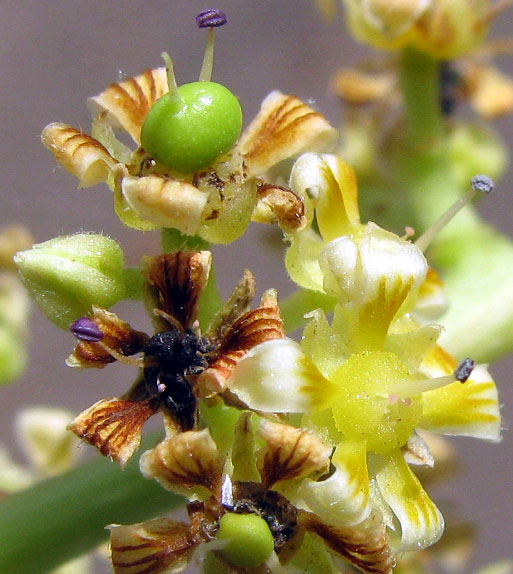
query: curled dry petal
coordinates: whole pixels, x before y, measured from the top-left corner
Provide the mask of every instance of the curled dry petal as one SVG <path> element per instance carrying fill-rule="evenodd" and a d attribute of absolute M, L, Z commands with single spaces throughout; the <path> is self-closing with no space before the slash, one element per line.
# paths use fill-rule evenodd
<path fill-rule="evenodd" d="M 221 341 L 236 320 L 249 310 L 249 306 L 254 297 L 256 289 L 256 284 L 254 276 L 250 271 L 246 269 L 241 279 L 236 286 L 232 294 L 216 314 L 206 334 L 208 339 L 214 341 Z"/>
<path fill-rule="evenodd" d="M 52 123 L 45 127 L 42 133 L 42 142 L 53 154 L 58 162 L 68 171 L 79 179 L 79 188 L 89 187 L 101 182 L 107 181 L 110 172 L 117 163 L 102 144 L 90 136 L 66 124 L 60 123 Z"/>
<path fill-rule="evenodd" d="M 137 76 L 126 80 L 118 84 L 112 84 L 104 91 L 98 95 L 88 100 L 88 106 L 94 117 L 103 112 L 107 112 L 107 117 L 114 129 L 122 129 L 129 133 L 136 143 L 140 143 L 140 132 L 146 116 L 153 103 L 168 90 L 165 67 L 148 70 Z"/>
<path fill-rule="evenodd" d="M 258 202 L 251 220 L 262 223 L 272 223 L 277 222 L 285 232 L 290 232 L 299 231 L 305 227 L 307 223 L 304 204 L 301 198 L 290 189 L 270 184 L 263 184 L 257 187 L 258 197 Z"/>
<path fill-rule="evenodd" d="M 322 115 L 293 95 L 285 95 L 278 91 L 272 91 L 263 102 L 260 111 L 252 122 L 244 132 L 237 147 L 245 157 L 250 173 L 254 175 L 260 175 L 284 159 L 298 155 L 307 149 L 311 151 L 323 151 L 335 144 L 337 132 Z"/>
<path fill-rule="evenodd" d="M 155 406 L 149 401 L 143 401 L 137 402 L 113 398 L 109 399 L 102 399 L 76 417 L 68 426 L 75 434 L 99 449 L 102 454 L 114 460 L 123 467 L 140 445 L 141 437 L 141 430 L 144 424 L 156 411 Z"/>
<path fill-rule="evenodd" d="M 108 527 L 111 533 L 110 540 L 112 563 L 115 574 L 154 574 L 176 572 L 182 571 L 187 565 L 195 548 L 202 540 L 188 524 L 164 518 L 159 518 L 153 520 L 128 526 L 124 526 L 113 524 Z"/>
<path fill-rule="evenodd" d="M 394 563 L 385 527 L 380 523 L 375 525 L 370 519 L 358 527 L 337 527 L 323 523 L 316 515 L 301 510 L 298 514 L 298 524 L 310 532 L 320 536 L 331 550 L 344 558 L 361 571 L 371 574 L 392 574 Z"/>
<path fill-rule="evenodd" d="M 116 314 L 94 306 L 92 320 L 103 335 L 102 340 L 97 342 L 81 340 L 66 361 L 68 366 L 82 368 L 102 368 L 117 359 L 109 353 L 109 349 L 118 355 L 130 356 L 142 351 L 146 345 L 149 338 L 145 333 L 132 329 L 130 325 L 122 321 Z"/>
<path fill-rule="evenodd" d="M 394 87 L 394 76 L 390 73 L 382 73 L 378 74 L 368 73 L 363 70 L 353 68 L 339 71 L 336 75 L 333 81 L 333 88 L 336 95 L 344 101 L 350 104 L 357 105 L 361 105 L 374 102 L 390 95 Z"/>
<path fill-rule="evenodd" d="M 179 252 L 164 254 L 151 258 L 147 257 L 143 262 L 142 268 L 145 279 L 150 309 L 158 309 L 174 319 L 185 329 L 190 328 L 196 319 L 198 301 L 208 281 L 212 258 L 211 252 L 207 251 L 199 252 Z M 168 329 L 169 325 L 159 315 L 157 329 L 162 330 Z"/>
<path fill-rule="evenodd" d="M 224 462 L 207 428 L 201 431 L 189 431 L 181 433 L 169 439 L 164 440 L 151 450 L 145 452 L 141 457 L 140 462 L 141 472 L 148 478 L 154 478 L 167 489 L 177 492 L 181 492 L 197 499 L 196 487 L 201 487 L 212 493 L 216 494 L 220 488 L 222 471 Z"/>
<path fill-rule="evenodd" d="M 201 190 L 187 182 L 156 174 L 152 174 L 145 176 L 136 176 L 128 175 L 123 167 L 115 175 L 115 190 L 118 213 L 123 219 L 123 210 L 129 210 L 137 215 L 138 224 L 130 225 L 143 228 L 148 225 L 175 228 L 188 235 L 195 235 L 203 222 L 203 217 L 209 197 L 209 193 Z"/>
<path fill-rule="evenodd" d="M 252 311 L 247 312 L 234 323 L 226 335 L 218 351 L 217 356 L 206 370 L 197 378 L 196 391 L 198 396 L 207 397 L 224 391 L 227 385 L 226 381 L 235 369 L 238 362 L 249 350 L 263 342 L 284 337 L 283 322 L 281 318 L 277 301 L 277 293 L 273 290 L 268 290 L 263 295 L 259 307 Z"/>
<path fill-rule="evenodd" d="M 259 468 L 263 484 L 267 489 L 278 481 L 308 476 L 314 473 L 324 472 L 328 470 L 330 462 L 331 447 L 325 445 L 311 433 L 288 425 L 280 424 L 263 419 L 260 425 L 259 434 L 267 442 L 260 454 Z"/>

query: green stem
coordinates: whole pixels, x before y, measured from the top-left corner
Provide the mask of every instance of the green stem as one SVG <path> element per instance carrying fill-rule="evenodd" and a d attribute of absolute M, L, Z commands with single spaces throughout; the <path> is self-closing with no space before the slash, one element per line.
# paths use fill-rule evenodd
<path fill-rule="evenodd" d="M 411 48 L 407 48 L 402 53 L 400 63 L 400 82 L 408 125 L 408 138 L 413 145 L 418 148 L 429 146 L 443 135 L 443 121 L 439 104 L 438 81 L 438 62 L 430 56 Z"/>
<path fill-rule="evenodd" d="M 28 489 L 9 496 L 0 502 L 0 572 L 7 574 L 45 574 L 68 560 L 93 549 L 107 538 L 106 525 L 113 523 L 129 524 L 162 515 L 183 504 L 182 498 L 165 490 L 154 481 L 144 479 L 140 473 L 137 456 L 124 470 L 106 459 L 99 459 L 57 477 L 45 480 Z M 145 441 L 141 451 L 152 447 L 156 441 L 155 435 L 152 440 Z"/>
<path fill-rule="evenodd" d="M 489 361 L 513 348 L 513 277 L 510 271 L 513 267 L 513 246 L 510 241 L 481 220 L 472 206 L 467 206 L 438 236 L 428 251 L 430 262 L 442 272 L 450 307 L 440 321 L 446 328 L 441 342 L 452 352 L 458 356 L 470 355 L 481 361 Z M 397 183 L 407 190 L 411 219 L 408 223 L 414 226 L 419 234 L 465 192 L 456 183 L 446 146 L 444 123 L 438 100 L 438 81 L 437 64 L 431 57 L 409 49 L 403 53 L 400 64 L 400 74 L 408 129 L 406 139 L 395 159 Z"/>

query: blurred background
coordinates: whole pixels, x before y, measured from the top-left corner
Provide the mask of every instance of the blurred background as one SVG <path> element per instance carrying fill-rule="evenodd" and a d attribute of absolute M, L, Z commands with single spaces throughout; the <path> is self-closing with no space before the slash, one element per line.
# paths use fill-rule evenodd
<path fill-rule="evenodd" d="M 201 66 L 206 34 L 194 24 L 194 15 L 209 6 L 196 0 L 138 0 L 110 2 L 103 0 L 4 0 L 0 25 L 2 96 L 0 133 L 2 159 L 0 224 L 22 223 L 29 227 L 37 242 L 78 230 L 104 232 L 121 242 L 128 264 L 136 264 L 142 255 L 159 253 L 158 233 L 143 234 L 124 227 L 113 214 L 111 193 L 103 186 L 77 191 L 75 178 L 57 167 L 50 153 L 40 145 L 39 134 L 47 122 L 62 121 L 89 131 L 90 119 L 84 100 L 122 78 L 162 64 L 159 54 L 165 49 L 172 55 L 179 84 L 196 80 Z M 329 25 L 320 16 L 312 0 L 224 0 L 215 5 L 227 12 L 229 24 L 217 32 L 214 80 L 228 86 L 241 100 L 247 124 L 256 113 L 261 100 L 275 87 L 309 100 L 336 125 L 340 124 L 341 107 L 330 91 L 330 80 L 338 68 L 356 63 L 371 51 L 357 44 L 345 30 L 342 9 Z M 459 519 L 477 521 L 478 537 L 470 572 L 491 561 L 513 557 L 511 518 L 513 514 L 513 435 L 508 431 L 513 416 L 512 357 L 496 363 L 491 369 L 500 389 L 504 421 L 504 439 L 501 445 L 491 445 L 470 439 L 452 440 L 461 457 L 462 471 L 429 491 L 438 503 L 448 498 Z M 102 397 L 121 394 L 133 379 L 133 371 L 117 364 L 102 371 L 71 372 L 63 363 L 73 346 L 71 334 L 59 331 L 34 309 L 30 326 L 30 365 L 23 378 L 1 390 L 0 440 L 14 451 L 16 447 L 12 425 L 15 411 L 23 406 L 45 404 L 66 406 L 77 413 Z M 283 275 L 278 233 L 271 228 L 254 226 L 241 242 L 214 250 L 222 294 L 226 296 L 249 263 L 261 290 L 276 286 L 284 297 L 293 287 Z M 511 216 L 512 171 L 499 184 L 497 193 L 479 206 L 484 216 L 505 232 L 513 236 L 513 220 Z M 141 305 L 119 304 L 116 311 L 140 330 L 150 327 Z M 496 22 L 492 35 L 496 37 L 512 33 L 512 9 Z M 495 126 L 513 147 L 513 119 L 509 118 Z M 513 72 L 513 56 L 499 60 L 502 70 Z M 98 574 L 109 571 L 103 565 Z"/>

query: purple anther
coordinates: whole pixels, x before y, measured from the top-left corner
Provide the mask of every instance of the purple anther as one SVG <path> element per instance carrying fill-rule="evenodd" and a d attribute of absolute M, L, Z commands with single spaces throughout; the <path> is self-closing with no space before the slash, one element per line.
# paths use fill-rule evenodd
<path fill-rule="evenodd" d="M 223 25 L 227 23 L 226 14 L 222 11 L 218 9 L 208 9 L 199 13 L 196 17 L 196 22 L 199 28 L 214 27 L 218 27 Z"/>
<path fill-rule="evenodd" d="M 78 339 L 83 341 L 92 342 L 99 342 L 103 338 L 103 334 L 100 330 L 96 324 L 92 319 L 85 317 L 81 317 L 71 324 L 70 329 L 71 333 Z"/>
<path fill-rule="evenodd" d="M 470 182 L 472 190 L 476 190 L 487 194 L 493 192 L 495 188 L 495 185 L 493 181 L 489 176 L 485 175 L 477 175 L 472 177 Z"/>
<path fill-rule="evenodd" d="M 470 358 L 464 358 L 460 363 L 454 372 L 454 376 L 456 380 L 462 383 L 466 382 L 470 376 L 475 366 L 475 361 Z"/>

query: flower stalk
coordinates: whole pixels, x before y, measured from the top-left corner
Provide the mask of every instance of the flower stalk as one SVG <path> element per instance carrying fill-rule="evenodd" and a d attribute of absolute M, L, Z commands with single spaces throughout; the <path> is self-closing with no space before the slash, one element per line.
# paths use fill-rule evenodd
<path fill-rule="evenodd" d="M 104 526 L 111 523 L 129 523 L 150 518 L 158 513 L 172 510 L 183 504 L 183 499 L 179 496 L 165 491 L 155 483 L 144 479 L 139 472 L 139 460 L 132 461 L 123 472 L 108 460 L 98 458 L 64 474 L 48 479 L 20 492 L 11 495 L 0 502 L 0 562 L 3 571 L 13 574 L 45 574 L 65 561 L 92 550 L 109 536 Z M 155 436 L 144 442 L 147 449 L 155 443 Z"/>

